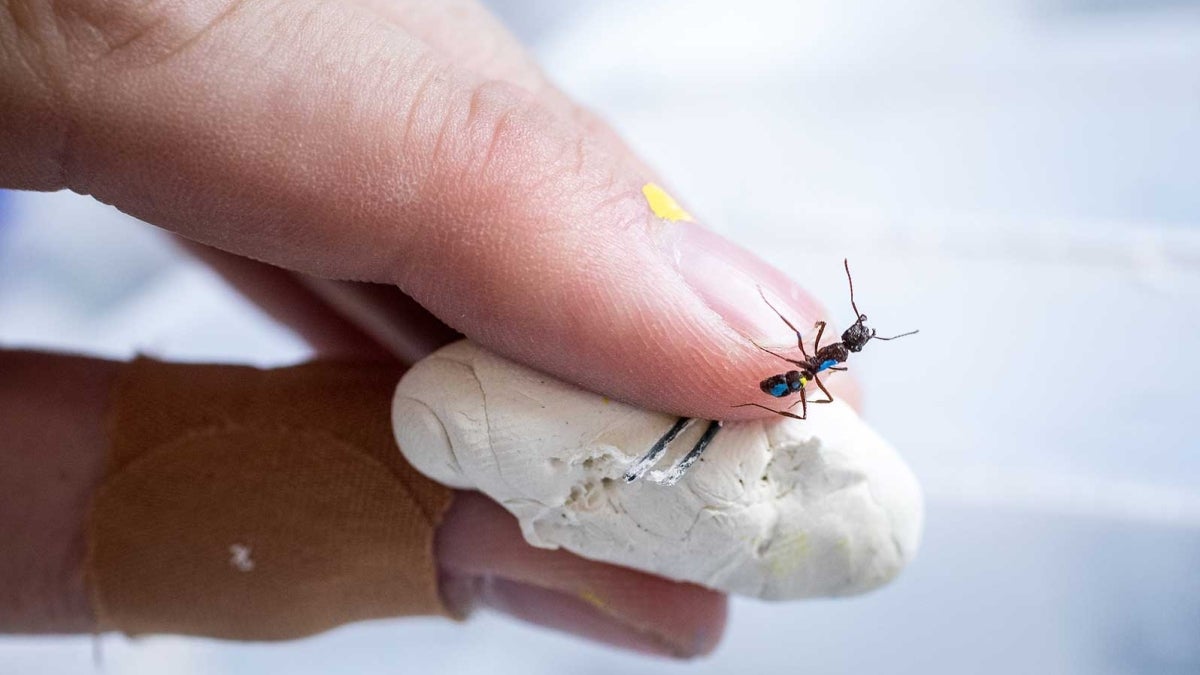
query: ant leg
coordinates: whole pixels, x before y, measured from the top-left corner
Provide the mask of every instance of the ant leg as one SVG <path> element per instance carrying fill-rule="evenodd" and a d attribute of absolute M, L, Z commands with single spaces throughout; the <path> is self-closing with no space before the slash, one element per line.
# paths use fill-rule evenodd
<path fill-rule="evenodd" d="M 804 420 L 805 417 L 786 411 L 776 410 L 767 406 L 755 403 L 749 403 L 732 406 L 735 407 L 755 407 L 772 412 L 779 415 L 799 420 Z"/>
<path fill-rule="evenodd" d="M 757 407 L 777 414 L 783 416 L 799 420 L 805 420 L 807 417 L 807 399 L 805 389 L 801 388 L 799 391 L 800 395 L 799 403 L 802 404 L 802 415 L 797 415 L 786 410 L 778 410 L 756 403 L 749 403 L 736 405 L 732 407 Z M 794 407 L 797 402 L 793 402 L 788 408 Z"/>
<path fill-rule="evenodd" d="M 652 473 L 649 479 L 664 486 L 674 485 L 701 456 L 721 428 L 723 423 L 719 421 L 711 421 L 708 427 L 692 449 L 673 467 L 662 474 Z"/>
<path fill-rule="evenodd" d="M 839 371 L 843 372 L 848 370 L 848 368 L 844 367 L 840 367 L 832 366 L 828 368 L 825 370 Z"/>
<path fill-rule="evenodd" d="M 826 326 L 826 321 L 819 321 L 814 324 L 815 329 L 817 327 L 817 333 L 814 344 L 814 352 L 819 352 L 820 348 L 820 343 L 823 332 Z"/>
<path fill-rule="evenodd" d="M 766 348 L 752 341 L 752 343 L 761 350 L 794 365 L 801 366 L 807 366 L 806 362 L 793 360 Z"/>
<path fill-rule="evenodd" d="M 807 416 L 807 401 L 804 389 L 800 389 L 800 400 L 791 404 L 788 408 L 794 407 L 798 403 L 802 403 L 802 415 L 797 415 L 787 410 L 778 410 L 756 403 L 749 403 L 736 405 L 732 407 L 755 407 L 772 412 L 779 415 L 799 420 L 805 420 Z"/>
<path fill-rule="evenodd" d="M 826 403 L 830 403 L 834 400 L 832 396 L 820 379 L 814 375 L 814 381 L 827 398 L 826 400 L 814 400 L 813 403 L 818 403 L 822 404 Z"/>
<path fill-rule="evenodd" d="M 624 475 L 624 482 L 629 483 L 637 480 L 659 460 L 669 444 L 685 429 L 691 424 L 693 418 L 679 418 L 671 428 L 651 447 L 649 451 L 633 464 Z"/>
<path fill-rule="evenodd" d="M 763 300 L 790 329 L 796 334 L 798 341 L 798 347 L 805 361 L 809 358 L 804 348 L 803 343 L 802 336 L 799 330 L 773 305 L 767 299 L 760 285 L 758 290 Z"/>

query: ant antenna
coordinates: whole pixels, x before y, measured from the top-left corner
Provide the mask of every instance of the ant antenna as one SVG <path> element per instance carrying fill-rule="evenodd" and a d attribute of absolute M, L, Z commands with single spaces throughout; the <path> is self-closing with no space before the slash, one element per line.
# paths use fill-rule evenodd
<path fill-rule="evenodd" d="M 854 290 L 852 278 L 848 264 L 848 259 L 844 259 L 844 266 L 847 276 L 849 284 L 851 302 L 853 310 L 854 310 L 856 319 L 862 315 L 857 308 L 854 297 Z"/>
<path fill-rule="evenodd" d="M 873 339 L 878 339 L 887 341 L 896 339 L 916 334 L 920 331 L 918 330 L 914 330 L 912 331 L 890 337 L 884 337 L 873 335 L 872 336 Z"/>

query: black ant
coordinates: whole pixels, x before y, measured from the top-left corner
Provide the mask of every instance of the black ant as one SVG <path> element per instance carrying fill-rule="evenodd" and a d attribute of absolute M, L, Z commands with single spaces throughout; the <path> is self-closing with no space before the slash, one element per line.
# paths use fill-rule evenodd
<path fill-rule="evenodd" d="M 857 318 L 853 324 L 843 332 L 840 341 L 821 348 L 820 343 L 827 322 L 819 321 L 813 326 L 818 330 L 813 346 L 815 354 L 809 356 L 804 347 L 801 332 L 769 302 L 759 288 L 764 301 L 796 335 L 802 360 L 793 360 L 756 344 L 759 349 L 799 367 L 767 378 L 760 382 L 760 387 L 763 392 L 777 398 L 783 398 L 799 392 L 802 415 L 774 409 L 757 403 L 746 403 L 735 407 L 758 407 L 788 417 L 801 420 L 806 419 L 808 402 L 805 387 L 810 382 L 814 382 L 825 396 L 824 400 L 810 401 L 815 404 L 831 403 L 834 399 L 817 375 L 825 370 L 842 371 L 848 370 L 838 365 L 845 362 L 851 353 L 860 352 L 872 338 L 887 341 L 915 334 L 920 331 L 916 330 L 890 337 L 877 336 L 876 330 L 866 326 L 867 316 L 859 311 L 855 301 L 852 277 L 848 265 L 848 260 L 843 261 L 848 280 L 852 307 Z"/>
<path fill-rule="evenodd" d="M 871 339 L 888 341 L 915 334 L 917 330 L 889 337 L 878 336 L 875 329 L 866 327 L 867 316 L 859 311 L 855 302 L 853 283 L 847 260 L 843 260 L 849 285 L 851 305 L 856 317 L 855 322 L 842 333 L 841 341 L 821 347 L 820 342 L 827 322 L 821 321 L 814 324 L 817 334 L 813 344 L 814 354 L 810 356 L 805 349 L 800 331 L 768 300 L 760 287 L 759 292 L 764 301 L 795 334 L 802 360 L 791 359 L 756 344 L 758 348 L 797 367 L 766 378 L 758 384 L 763 392 L 777 398 L 783 398 L 799 392 L 800 399 L 784 410 L 779 410 L 757 403 L 746 403 L 734 407 L 758 407 L 789 418 L 806 420 L 808 403 L 806 388 L 809 383 L 815 383 L 826 399 L 810 401 L 815 404 L 833 403 L 832 395 L 818 377 L 819 373 L 826 371 L 844 371 L 848 369 L 839 365 L 847 360 L 850 354 L 860 352 Z M 657 462 L 668 446 L 693 420 L 689 418 L 681 418 L 623 475 L 626 482 L 636 481 Z M 722 425 L 722 421 L 711 421 L 707 429 L 696 444 L 679 463 L 659 476 L 652 476 L 652 480 L 664 485 L 674 485 L 700 456 L 711 442 Z M 798 415 L 789 410 L 800 403 L 803 411 Z"/>

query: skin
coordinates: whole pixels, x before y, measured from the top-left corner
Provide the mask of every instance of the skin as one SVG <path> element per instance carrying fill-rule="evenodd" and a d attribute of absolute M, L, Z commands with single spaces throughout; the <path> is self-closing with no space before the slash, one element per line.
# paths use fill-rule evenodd
<path fill-rule="evenodd" d="M 774 315 L 754 300 L 761 285 L 799 326 L 821 318 L 819 305 L 775 269 L 694 224 L 665 222 L 648 209 L 640 187 L 658 179 L 611 130 L 549 83 L 523 49 L 487 12 L 472 2 L 397 0 L 196 0 L 150 3 L 127 0 L 5 0 L 0 11 L 0 187 L 84 193 L 179 235 L 239 288 L 327 355 L 391 356 L 410 363 L 460 333 L 503 355 L 617 399 L 689 416 L 742 420 L 767 413 L 734 405 L 763 398 L 755 384 L 781 367 L 752 343 L 795 344 Z M 102 417 L 115 365 L 95 360 L 0 351 L 0 542 L 0 629 L 9 632 L 88 632 L 92 620 L 79 570 L 85 506 L 100 478 L 104 448 Z M 524 545 L 511 517 L 481 496 L 462 493 L 439 530 L 437 546 L 444 595 L 463 606 L 475 604 L 623 648 L 684 658 L 705 653 L 716 646 L 724 626 L 726 600 L 711 591 Z M 844 397 L 848 380 L 829 384 Z"/>

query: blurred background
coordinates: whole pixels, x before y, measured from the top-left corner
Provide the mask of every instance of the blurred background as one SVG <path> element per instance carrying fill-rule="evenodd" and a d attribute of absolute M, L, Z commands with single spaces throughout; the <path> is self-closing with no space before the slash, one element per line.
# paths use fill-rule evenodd
<path fill-rule="evenodd" d="M 921 336 L 865 351 L 853 365 L 867 390 L 866 416 L 905 454 L 927 491 L 927 528 L 920 557 L 892 586 L 856 599 L 780 604 L 734 599 L 728 637 L 713 657 L 680 665 L 630 656 L 482 613 L 464 626 L 420 619 L 352 626 L 296 644 L 244 645 L 176 638 L 0 638 L 0 673 L 91 673 L 97 645 L 106 673 L 410 672 L 513 673 L 771 672 L 1004 673 L 1200 673 L 1200 443 L 1192 424 L 1200 399 L 1200 2 L 1184 0 L 801 0 L 554 2 L 496 0 L 490 3 L 566 90 L 600 112 L 661 172 L 704 222 L 769 259 L 811 288 L 843 322 L 851 316 L 839 261 L 851 258 L 859 303 L 882 333 L 921 328 Z M 0 194 L 0 342 L 124 357 L 140 352 L 165 357 L 275 365 L 303 360 L 308 349 L 151 228 L 74 194 Z"/>

